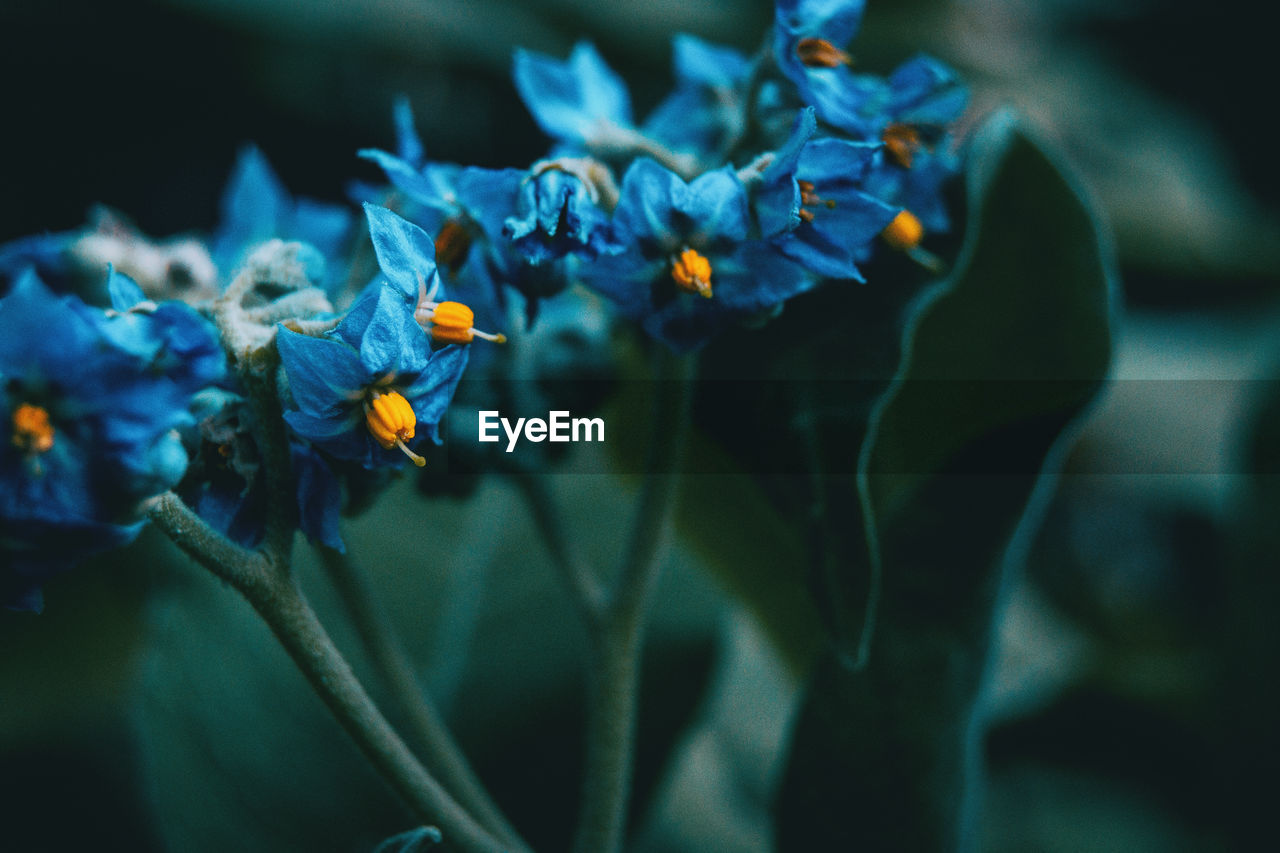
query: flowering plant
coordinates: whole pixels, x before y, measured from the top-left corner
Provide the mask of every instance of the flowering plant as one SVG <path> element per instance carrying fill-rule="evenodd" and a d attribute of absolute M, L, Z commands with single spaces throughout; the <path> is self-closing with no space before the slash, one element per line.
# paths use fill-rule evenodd
<path fill-rule="evenodd" d="M 404 499 L 408 473 L 425 493 L 475 491 L 469 473 L 502 476 L 523 497 L 585 633 L 586 726 L 575 849 L 617 851 L 626 839 L 635 765 L 641 643 L 667 540 L 708 537 L 704 517 L 735 503 L 689 473 L 733 473 L 787 530 L 814 534 L 764 581 L 709 560 L 798 671 L 811 673 L 775 797 L 778 845 L 798 850 L 881 844 L 900 810 L 881 813 L 876 796 L 907 802 L 921 846 L 952 847 L 964 841 L 967 725 L 983 664 L 999 558 L 1065 428 L 1093 396 L 1108 359 L 1108 264 L 1080 198 L 1008 113 L 985 116 L 977 133 L 961 131 L 967 90 L 942 62 L 918 55 L 884 77 L 855 67 L 848 51 L 864 11 L 858 0 L 778 0 L 771 38 L 755 57 L 684 34 L 673 39 L 676 88 L 639 121 L 626 84 L 590 42 L 579 42 L 566 60 L 525 50 L 514 55 L 514 86 L 553 148 L 525 168 L 492 169 L 429 160 L 407 100 L 395 104 L 396 150 L 361 150 L 387 183 L 354 189 L 365 214 L 290 196 L 256 148 L 241 153 L 212 239 L 191 245 L 183 283 L 137 261 L 148 242 L 137 232 L 53 235 L 0 246 L 0 593 L 9 607 L 39 610 L 41 585 L 82 559 L 131 542 L 147 522 L 248 601 L 421 828 L 392 838 L 377 849 L 527 850 L 533 840 L 488 791 L 379 614 L 343 520 Z M 960 603 L 959 671 L 915 697 L 946 719 L 945 736 L 911 740 L 907 720 L 851 735 L 839 720 L 894 698 L 885 681 L 919 612 L 950 596 Z M 612 475 L 641 474 L 635 519 L 606 572 L 581 552 L 548 474 L 594 463 Z M 304 596 L 292 555 L 298 531 L 314 544 L 397 711 L 385 716 Z M 1061 216 L 1045 278 L 1028 291 L 1026 259 L 1001 233 L 1016 218 L 1053 222 Z M 949 475 L 1008 463 L 1015 472 L 989 513 L 978 516 Z M 932 567 L 916 565 L 912 536 L 955 536 L 956 572 L 927 592 L 911 586 Z M 907 744 L 919 774 L 868 781 L 851 772 L 887 762 L 866 737 Z M 652 407 L 646 452 L 629 451 L 626 424 L 635 401 Z M 614 455 L 607 463 L 556 447 L 593 430 Z M 815 618 L 799 629 L 771 592 L 782 573 L 790 592 Z M 986 322 L 995 303 L 1052 323 L 1000 329 Z M 958 398 L 961 383 L 996 377 L 1025 380 Z M 929 667 L 938 655 L 906 645 L 911 663 Z M 853 799 L 868 813 L 851 825 L 839 805 Z M 580 403 L 592 418 L 558 418 Z M 508 440 L 485 434 L 500 419 Z M 84 261 L 111 255 L 116 269 Z"/>

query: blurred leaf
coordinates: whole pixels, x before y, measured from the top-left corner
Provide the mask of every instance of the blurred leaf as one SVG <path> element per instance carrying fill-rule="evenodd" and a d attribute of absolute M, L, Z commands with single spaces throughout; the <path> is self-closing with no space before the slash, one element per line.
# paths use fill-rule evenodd
<path fill-rule="evenodd" d="M 1045 467 L 1052 467 L 1059 438 L 1099 389 L 1110 355 L 1112 275 L 1099 231 L 1078 193 L 1007 112 L 993 117 L 973 141 L 968 179 L 970 230 L 953 276 L 922 298 L 907 332 L 902 369 L 874 414 L 860 462 L 861 521 L 867 537 L 860 559 L 826 574 L 834 601 L 855 602 L 869 577 L 869 606 L 836 613 L 838 643 L 816 672 L 799 718 L 778 810 L 781 849 L 954 849 L 972 839 L 965 802 L 975 771 L 975 701 L 987 658 L 1001 567 Z"/>
<path fill-rule="evenodd" d="M 631 849 L 638 853 L 683 850 L 713 850 L 719 853 L 766 853 L 772 849 L 770 803 L 777 775 L 776 758 L 782 751 L 800 684 L 758 623 L 740 611 L 724 621 L 714 673 L 699 712 L 675 747 L 644 821 L 639 823 Z"/>

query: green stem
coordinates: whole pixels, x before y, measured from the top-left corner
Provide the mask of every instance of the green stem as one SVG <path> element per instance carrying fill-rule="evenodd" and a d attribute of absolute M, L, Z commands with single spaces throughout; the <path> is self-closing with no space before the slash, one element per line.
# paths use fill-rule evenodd
<path fill-rule="evenodd" d="M 152 521 L 189 555 L 239 591 L 264 620 L 316 692 L 373 765 L 408 806 L 417 819 L 437 825 L 454 846 L 469 853 L 493 853 L 510 849 L 492 836 L 465 811 L 421 765 L 379 711 L 331 640 L 288 571 L 287 560 L 269 559 L 264 553 L 245 550 L 212 529 L 170 492 L 151 501 L 148 511 Z"/>
<path fill-rule="evenodd" d="M 622 848 L 633 771 L 640 659 L 646 610 L 660 565 L 660 549 L 665 539 L 678 481 L 675 467 L 680 460 L 688 428 L 693 380 L 692 358 L 675 361 L 664 352 L 658 372 L 658 391 L 655 396 L 645 480 L 624 562 L 605 602 L 601 619 L 589 626 L 590 642 L 587 711 L 587 735 L 582 804 L 574 845 L 576 853 L 611 853 Z"/>
<path fill-rule="evenodd" d="M 588 661 L 586 752 L 583 779 L 582 806 L 574 841 L 576 853 L 609 853 L 620 850 L 623 842 L 633 773 L 641 636 L 639 620 L 621 620 L 611 616 L 600 629 L 592 632 Z"/>
<path fill-rule="evenodd" d="M 442 719 L 441 715 L 418 681 L 408 655 L 391 628 L 384 611 L 379 605 L 370 577 L 345 554 L 329 548 L 318 548 L 323 563 L 347 609 L 362 643 L 377 671 L 406 717 L 412 734 L 420 747 L 427 766 L 437 773 L 462 806 L 470 811 L 485 828 L 517 850 L 528 848 L 491 798 Z"/>
<path fill-rule="evenodd" d="M 268 568 L 266 560 L 262 553 L 243 548 L 225 537 L 187 507 L 176 494 L 168 492 L 151 499 L 146 506 L 147 515 L 174 543 L 195 560 L 225 582 L 238 589 L 255 584 Z"/>
<path fill-rule="evenodd" d="M 242 590 L 325 703 L 375 767 L 409 805 L 418 819 L 437 825 L 454 846 L 468 851 L 495 851 L 507 849 L 473 819 L 420 764 L 378 710 L 332 642 L 296 585 L 287 579 L 277 577 L 259 589 Z"/>

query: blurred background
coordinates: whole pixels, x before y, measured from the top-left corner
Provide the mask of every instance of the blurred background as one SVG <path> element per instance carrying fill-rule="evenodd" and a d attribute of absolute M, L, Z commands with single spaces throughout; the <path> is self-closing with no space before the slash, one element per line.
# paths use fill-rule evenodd
<path fill-rule="evenodd" d="M 853 51 L 861 66 L 882 72 L 922 49 L 953 63 L 972 86 L 975 115 L 1012 103 L 1073 167 L 1114 235 L 1124 305 L 1111 384 L 1085 424 L 1023 568 L 1010 581 L 991 675 L 983 850 L 1248 850 L 1267 837 L 1277 742 L 1280 493 L 1280 165 L 1262 115 L 1270 36 L 1249 3 L 1225 0 L 1210 10 L 1188 0 L 872 0 Z M 79 228 L 95 203 L 121 211 L 156 238 L 212 229 L 219 195 L 240 145 L 256 141 L 293 193 L 343 202 L 348 181 L 379 177 L 354 151 L 392 145 L 391 98 L 409 95 L 430 157 L 489 166 L 526 166 L 547 148 L 508 81 L 514 46 L 561 55 L 586 35 L 628 82 L 641 116 L 670 86 L 670 35 L 679 30 L 752 51 L 773 17 L 769 3 L 377 0 L 356 4 L 269 0 L 123 0 L 116 2 L 5 0 L 0 9 L 5 126 L 0 161 L 0 239 Z M 9 850 L 366 850 L 407 822 L 241 604 L 147 538 L 124 559 L 102 560 L 49 585 L 45 615 L 0 614 L 0 814 Z M 577 791 L 577 636 L 549 569 L 509 487 L 487 481 L 470 504 L 434 503 L 421 535 L 445 543 L 433 572 L 406 577 L 396 567 L 416 564 L 410 547 L 387 550 L 381 532 L 417 500 L 402 487 L 352 534 L 376 549 L 379 583 L 432 685 L 518 825 L 546 849 L 563 849 Z M 642 755 L 641 765 L 635 819 L 643 850 L 770 850 L 767 805 L 799 676 L 712 580 L 704 554 L 678 547 L 662 590 L 649 667 L 665 688 L 646 705 Z M 629 486 L 592 477 L 566 478 L 564 489 L 584 525 L 608 529 L 588 512 L 624 513 Z M 497 544 L 485 533 L 501 522 L 510 532 Z"/>

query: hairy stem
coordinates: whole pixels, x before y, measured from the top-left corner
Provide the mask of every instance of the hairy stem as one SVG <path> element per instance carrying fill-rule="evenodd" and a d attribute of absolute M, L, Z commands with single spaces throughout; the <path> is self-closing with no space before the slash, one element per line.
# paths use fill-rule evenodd
<path fill-rule="evenodd" d="M 186 553 L 222 580 L 238 589 L 257 583 L 259 577 L 266 571 L 266 561 L 260 553 L 246 549 L 236 544 L 211 527 L 172 492 L 166 492 L 147 502 L 147 515 L 166 535 Z"/>
<path fill-rule="evenodd" d="M 392 630 L 388 619 L 379 604 L 369 576 L 345 554 L 323 547 L 317 549 L 328 573 L 346 607 L 363 645 L 381 678 L 391 691 L 393 699 L 405 715 L 413 737 L 421 748 L 425 764 L 440 776 L 452 795 L 489 831 L 516 849 L 527 847 L 489 795 L 418 680 L 406 651 Z"/>
<path fill-rule="evenodd" d="M 600 629 L 593 632 L 588 661 L 586 751 L 582 803 L 574 843 L 575 853 L 612 853 L 621 849 L 624 837 L 633 771 L 641 638 L 638 620 L 625 625 L 621 620 L 611 619 Z"/>
<path fill-rule="evenodd" d="M 658 372 L 658 390 L 653 405 L 646 476 L 626 554 L 598 622 L 591 624 L 587 708 L 587 736 L 582 807 L 573 848 L 579 853 L 611 853 L 622 848 L 633 770 L 640 657 L 647 605 L 656 580 L 678 479 L 675 469 L 681 456 L 688 428 L 693 380 L 693 364 L 690 358 L 675 360 L 664 352 Z"/>
<path fill-rule="evenodd" d="M 373 703 L 340 652 L 336 648 L 298 587 L 289 579 L 272 572 L 267 583 L 241 590 L 349 735 L 354 739 L 369 761 L 391 785 L 419 819 L 437 825 L 453 846 L 465 851 L 496 851 L 508 849 L 476 822 L 420 764 Z"/>
<path fill-rule="evenodd" d="M 239 591 L 264 620 L 311 685 L 372 764 L 409 807 L 417 819 L 437 825 L 454 846 L 468 853 L 489 853 L 517 849 L 496 839 L 447 793 L 413 755 L 373 703 L 290 576 L 287 562 L 233 544 L 193 513 L 175 494 L 167 493 L 149 502 L 148 515 L 175 543 L 200 564 Z"/>

